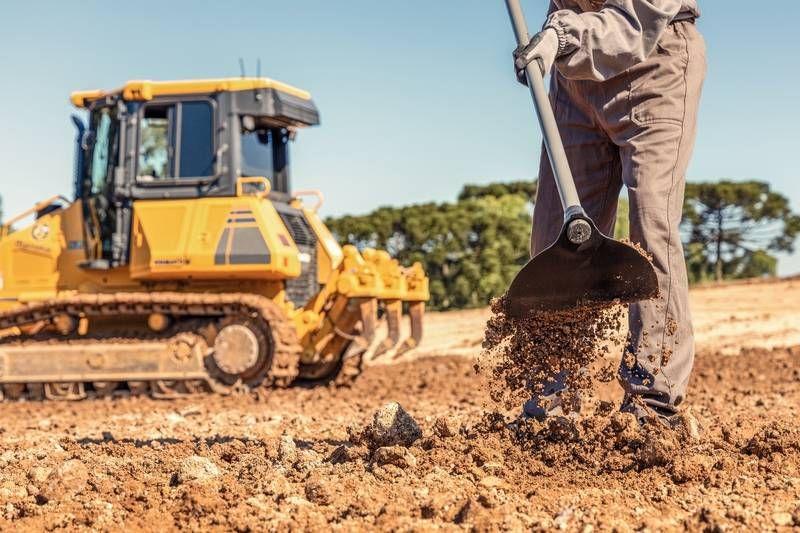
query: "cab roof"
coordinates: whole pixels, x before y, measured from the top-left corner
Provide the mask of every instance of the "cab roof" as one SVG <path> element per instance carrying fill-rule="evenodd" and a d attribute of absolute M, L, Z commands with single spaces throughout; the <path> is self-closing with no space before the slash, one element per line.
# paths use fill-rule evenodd
<path fill-rule="evenodd" d="M 169 81 L 134 80 L 128 81 L 120 88 L 112 90 L 96 90 L 78 91 L 71 93 L 70 99 L 73 105 L 80 108 L 88 107 L 91 102 L 108 96 L 121 95 L 122 99 L 128 101 L 148 101 L 158 96 L 171 95 L 203 94 L 264 89 L 271 89 L 294 96 L 303 100 L 310 100 L 312 96 L 308 92 L 285 83 L 267 78 L 245 77 L 238 78 L 225 78 Z"/>

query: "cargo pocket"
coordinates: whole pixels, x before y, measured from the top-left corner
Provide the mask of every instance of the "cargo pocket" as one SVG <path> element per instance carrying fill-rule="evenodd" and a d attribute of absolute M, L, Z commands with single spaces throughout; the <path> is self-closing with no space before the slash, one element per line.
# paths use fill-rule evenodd
<path fill-rule="evenodd" d="M 628 71 L 630 84 L 629 95 L 630 117 L 632 122 L 640 126 L 660 123 L 683 124 L 686 92 L 686 71 L 688 63 L 687 42 L 679 23 L 669 26 L 653 53 L 647 60 Z"/>

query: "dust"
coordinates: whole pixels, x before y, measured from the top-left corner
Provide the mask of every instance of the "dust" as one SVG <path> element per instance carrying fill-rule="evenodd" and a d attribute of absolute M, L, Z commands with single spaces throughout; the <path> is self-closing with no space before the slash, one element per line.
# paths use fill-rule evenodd
<path fill-rule="evenodd" d="M 535 394 L 541 394 L 557 375 L 566 386 L 567 391 L 562 394 L 563 405 L 575 404 L 589 392 L 595 379 L 609 382 L 612 372 L 607 365 L 598 369 L 593 368 L 595 364 L 609 354 L 610 346 L 618 345 L 624 338 L 623 320 L 625 316 L 623 306 L 618 302 L 590 304 L 564 310 L 550 311 L 533 311 L 523 318 L 508 316 L 505 298 L 497 298 L 491 304 L 492 314 L 487 323 L 483 344 L 483 352 L 476 369 L 488 376 L 487 384 L 490 400 L 505 410 L 513 409 Z"/>

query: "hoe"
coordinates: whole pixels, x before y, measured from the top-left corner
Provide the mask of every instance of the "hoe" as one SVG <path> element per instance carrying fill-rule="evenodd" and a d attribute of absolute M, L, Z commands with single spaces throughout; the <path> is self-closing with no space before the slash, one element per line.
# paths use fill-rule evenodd
<path fill-rule="evenodd" d="M 655 297 L 658 292 L 656 273 L 648 260 L 632 247 L 603 235 L 582 208 L 544 84 L 543 75 L 535 62 L 527 66 L 526 73 L 529 87 L 543 134 L 545 146 L 551 163 L 564 213 L 564 223 L 556 241 L 529 261 L 516 276 L 507 293 L 507 312 L 514 317 L 521 317 L 534 310 L 560 310 L 584 304 L 618 301 L 628 303 Z M 518 45 L 526 45 L 529 40 L 527 26 L 518 0 L 505 0 Z"/>

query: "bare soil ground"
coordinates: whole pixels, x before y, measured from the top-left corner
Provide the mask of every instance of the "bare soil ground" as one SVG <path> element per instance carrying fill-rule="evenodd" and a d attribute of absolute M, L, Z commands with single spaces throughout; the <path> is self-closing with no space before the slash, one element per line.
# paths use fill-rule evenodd
<path fill-rule="evenodd" d="M 224 397 L 196 396 L 174 401 L 131 398 L 64 403 L 2 403 L 0 412 L 0 529 L 260 530 L 393 528 L 402 530 L 457 529 L 675 530 L 766 529 L 791 530 L 800 520 L 800 280 L 703 288 L 692 293 L 699 355 L 688 401 L 702 428 L 699 436 L 692 431 L 667 432 L 652 428 L 641 431 L 610 404 L 599 404 L 597 416 L 575 423 L 560 421 L 532 429 L 530 440 L 518 443 L 504 425 L 486 417 L 484 382 L 473 371 L 487 314 L 486 310 L 429 315 L 426 346 L 412 355 L 371 365 L 351 389 L 296 388 L 249 396 Z M 409 446 L 379 443 L 361 432 L 377 410 L 390 401 L 398 401 L 418 423 L 423 434 Z M 599 389 L 603 401 L 619 402 L 618 388 L 612 383 Z"/>

